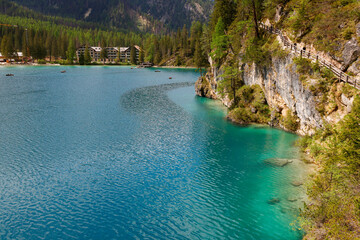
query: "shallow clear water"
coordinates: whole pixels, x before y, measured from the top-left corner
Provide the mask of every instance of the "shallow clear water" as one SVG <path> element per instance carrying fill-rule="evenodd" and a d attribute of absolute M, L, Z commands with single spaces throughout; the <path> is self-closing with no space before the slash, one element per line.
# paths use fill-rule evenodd
<path fill-rule="evenodd" d="M 0 69 L 0 239 L 288 239 L 301 239 L 301 233 L 293 231 L 289 225 L 294 220 L 303 197 L 303 187 L 294 188 L 290 182 L 304 178 L 304 164 L 297 160 L 284 167 L 275 167 L 264 163 L 265 159 L 274 157 L 287 158 L 297 158 L 298 152 L 293 146 L 296 136 L 282 131 L 261 127 L 241 127 L 230 124 L 224 118 L 226 112 L 218 102 L 194 96 L 193 84 L 199 74 L 192 70 L 162 69 L 160 73 L 155 73 L 153 69 L 132 69 L 125 67 L 4 67 Z M 273 205 L 266 203 L 270 198 L 280 198 L 280 203 Z M 5 73 L 14 73 L 15 77 L 5 77 Z M 288 197 L 297 199 L 296 203 L 288 201 Z M 66 68 L 67 74 L 59 73 Z"/>

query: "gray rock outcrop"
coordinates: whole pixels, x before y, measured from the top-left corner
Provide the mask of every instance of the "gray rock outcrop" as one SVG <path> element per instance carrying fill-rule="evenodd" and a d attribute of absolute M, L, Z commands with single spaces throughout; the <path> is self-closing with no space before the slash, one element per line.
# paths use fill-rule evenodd
<path fill-rule="evenodd" d="M 302 135 L 313 133 L 315 128 L 322 127 L 323 123 L 320 114 L 316 109 L 316 104 L 315 99 L 311 91 L 304 87 L 299 78 L 299 74 L 296 73 L 296 66 L 293 62 L 293 55 L 289 54 L 285 59 L 273 59 L 271 67 L 259 67 L 254 64 L 250 65 L 246 64 L 242 65 L 244 84 L 251 85 L 257 84 L 262 86 L 267 101 L 270 107 L 283 109 L 288 108 L 300 118 L 300 126 L 298 133 Z"/>
<path fill-rule="evenodd" d="M 346 43 L 344 46 L 343 53 L 342 51 L 343 63 L 342 70 L 347 70 L 351 64 L 357 60 L 360 55 L 360 46 L 359 46 L 357 41 L 356 38 L 353 38 L 347 42 Z"/>

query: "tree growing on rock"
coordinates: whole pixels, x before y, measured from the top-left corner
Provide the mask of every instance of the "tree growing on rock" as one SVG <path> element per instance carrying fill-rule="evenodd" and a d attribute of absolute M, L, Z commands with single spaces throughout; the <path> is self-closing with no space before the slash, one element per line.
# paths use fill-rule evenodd
<path fill-rule="evenodd" d="M 222 19 L 222 17 L 220 17 L 217 24 L 216 25 L 215 30 L 212 37 L 211 48 L 213 49 L 211 53 L 211 57 L 215 60 L 217 66 L 221 66 L 220 65 L 227 54 L 228 39 L 226 34 L 225 33 L 225 25 Z"/>

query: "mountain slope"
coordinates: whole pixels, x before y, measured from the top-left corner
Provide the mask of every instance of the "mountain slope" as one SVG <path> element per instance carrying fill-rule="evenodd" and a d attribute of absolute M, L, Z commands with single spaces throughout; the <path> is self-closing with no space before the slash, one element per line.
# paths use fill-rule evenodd
<path fill-rule="evenodd" d="M 207 20 L 213 5 L 213 0 L 151 0 L 147 1 L 139 0 L 109 0 L 105 1 L 91 0 L 12 0 L 13 2 L 44 14 L 72 18 L 89 22 L 94 22 L 123 29 L 153 31 L 164 28 L 164 26 L 174 29 L 181 27 L 185 24 L 189 26 L 192 21 L 197 20 L 203 22 Z"/>

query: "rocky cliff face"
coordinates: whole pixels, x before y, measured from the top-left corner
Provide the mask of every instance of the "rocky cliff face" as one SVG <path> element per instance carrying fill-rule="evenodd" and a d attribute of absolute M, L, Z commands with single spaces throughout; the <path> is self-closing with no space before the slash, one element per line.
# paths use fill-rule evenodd
<path fill-rule="evenodd" d="M 311 91 L 305 88 L 299 78 L 299 76 L 296 72 L 296 66 L 292 61 L 292 54 L 283 59 L 277 59 L 272 62 L 273 63 L 271 67 L 266 67 L 260 68 L 253 64 L 250 66 L 245 64 L 242 66 L 243 70 L 243 79 L 246 85 L 252 85 L 257 84 L 262 87 L 268 103 L 270 107 L 281 114 L 285 114 L 285 110 L 289 109 L 298 116 L 300 123 L 300 127 L 298 131 L 299 134 L 312 134 L 314 129 L 322 126 L 323 122 L 319 112 L 316 109 L 316 101 Z"/>
<path fill-rule="evenodd" d="M 300 135 L 313 134 L 316 129 L 322 127 L 325 122 L 338 122 L 351 108 L 353 98 L 348 98 L 342 94 L 338 96 L 341 106 L 326 117 L 321 115 L 317 109 L 321 97 L 321 93 L 316 95 L 306 87 L 300 80 L 300 76 L 296 71 L 296 65 L 293 61 L 294 55 L 289 53 L 285 58 L 277 59 L 273 59 L 271 66 L 265 67 L 260 67 L 255 64 L 242 64 L 238 67 L 242 70 L 242 79 L 246 85 L 252 85 L 259 84 L 265 93 L 266 100 L 272 111 L 271 116 L 272 119 L 269 125 L 279 127 L 288 130 L 276 120 L 276 116 L 284 116 L 288 110 L 289 110 L 298 117 L 299 129 L 295 132 Z M 217 83 L 221 80 L 220 76 L 221 68 L 216 68 L 210 60 L 211 66 L 211 70 L 206 77 L 200 78 L 196 85 L 196 91 L 197 95 L 214 99 L 221 99 L 225 105 L 229 107 L 231 103 L 226 95 L 223 98 L 217 91 Z"/>

